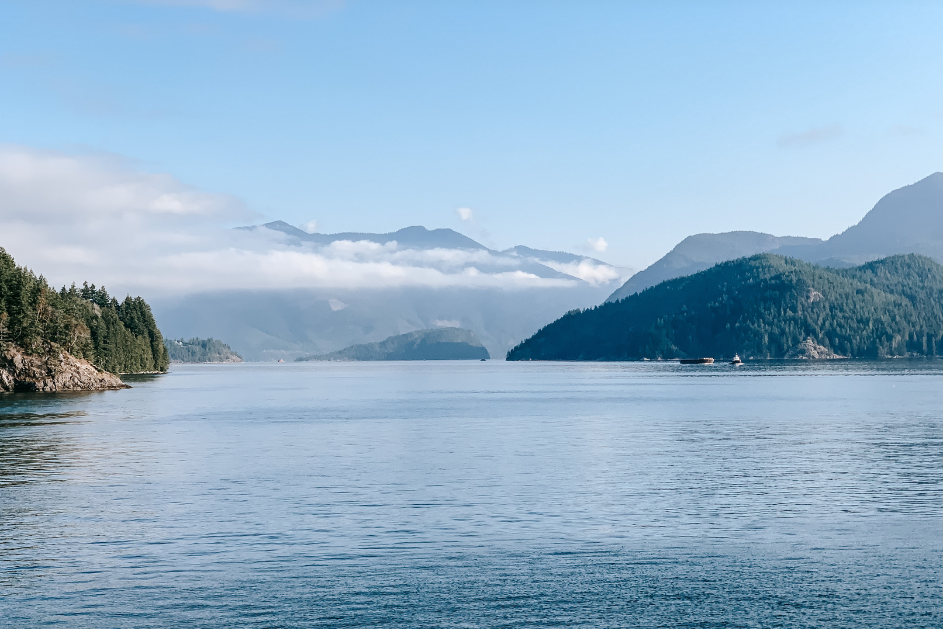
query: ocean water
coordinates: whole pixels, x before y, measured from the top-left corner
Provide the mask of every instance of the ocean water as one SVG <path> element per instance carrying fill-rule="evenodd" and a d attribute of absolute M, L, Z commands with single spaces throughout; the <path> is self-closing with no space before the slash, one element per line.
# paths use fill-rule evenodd
<path fill-rule="evenodd" d="M 168 375 L 133 379 L 130 391 L 0 397 L 0 626 L 7 627 L 847 627 L 943 627 L 943 365 L 938 361 L 790 365 L 556 364 L 490 361 L 176 366 Z"/>

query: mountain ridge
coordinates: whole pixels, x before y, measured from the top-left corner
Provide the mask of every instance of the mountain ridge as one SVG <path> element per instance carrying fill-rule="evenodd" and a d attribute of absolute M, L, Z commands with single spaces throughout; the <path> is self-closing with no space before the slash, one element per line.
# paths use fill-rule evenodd
<path fill-rule="evenodd" d="M 607 298 L 607 302 L 619 300 L 665 280 L 695 273 L 717 263 L 766 252 L 773 253 L 834 267 L 850 266 L 893 255 L 914 253 L 926 255 L 943 263 L 943 172 L 936 172 L 920 180 L 887 193 L 854 225 L 826 240 L 797 237 L 779 237 L 757 232 L 728 232 L 717 234 L 699 234 L 686 238 L 662 258 L 630 278 Z M 679 252 L 690 239 L 698 239 L 703 248 L 699 255 L 687 260 L 683 252 Z M 731 239 L 741 234 L 755 234 L 751 241 L 732 246 Z M 758 240 L 763 239 L 767 241 L 757 249 Z M 801 242 L 788 242 L 791 238 Z"/>
<path fill-rule="evenodd" d="M 779 237 L 760 232 L 746 231 L 735 231 L 714 234 L 710 233 L 696 234 L 685 238 L 667 254 L 656 262 L 628 279 L 625 284 L 608 297 L 606 301 L 616 301 L 666 280 L 692 274 L 708 268 L 720 262 L 767 252 L 773 252 L 787 246 L 797 247 L 812 246 L 824 242 L 819 239 L 787 236 Z"/>
<path fill-rule="evenodd" d="M 701 356 L 730 357 L 735 353 L 748 357 L 781 358 L 809 339 L 840 356 L 873 358 L 906 355 L 934 356 L 943 353 L 943 266 L 925 256 L 914 254 L 893 256 L 848 269 L 829 268 L 765 252 L 748 258 L 724 262 L 692 275 L 671 279 L 615 302 L 608 302 L 587 310 L 570 312 L 509 351 L 507 360 L 615 360 L 688 358 Z"/>
<path fill-rule="evenodd" d="M 384 233 L 341 232 L 332 234 L 310 233 L 280 220 L 276 220 L 259 226 L 251 226 L 239 228 L 251 231 L 261 227 L 274 231 L 278 231 L 305 241 L 323 245 L 339 241 L 365 241 L 386 244 L 393 241 L 406 245 L 421 245 L 426 247 L 451 248 L 477 250 L 485 250 L 489 248 L 454 230 L 447 228 L 428 229 L 423 226 L 408 226 L 394 232 Z"/>

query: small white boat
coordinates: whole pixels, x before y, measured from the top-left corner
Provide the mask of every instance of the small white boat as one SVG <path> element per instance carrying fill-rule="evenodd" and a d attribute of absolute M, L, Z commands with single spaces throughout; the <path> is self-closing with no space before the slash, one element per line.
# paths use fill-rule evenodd
<path fill-rule="evenodd" d="M 742 360 L 740 358 L 736 353 L 730 363 L 732 365 L 739 365 L 743 364 Z"/>

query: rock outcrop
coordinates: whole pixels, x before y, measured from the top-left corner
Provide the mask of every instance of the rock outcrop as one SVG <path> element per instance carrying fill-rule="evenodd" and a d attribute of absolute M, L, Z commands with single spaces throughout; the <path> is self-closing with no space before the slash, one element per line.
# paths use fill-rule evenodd
<path fill-rule="evenodd" d="M 101 390 L 130 388 L 115 375 L 99 369 L 86 360 L 77 358 L 62 349 L 55 349 L 44 355 L 29 355 L 14 345 L 8 344 L 0 350 L 0 392 L 45 392 Z"/>
<path fill-rule="evenodd" d="M 784 357 L 788 359 L 806 359 L 810 360 L 833 359 L 841 359 L 847 357 L 836 354 L 830 349 L 817 343 L 810 337 L 789 350 Z"/>

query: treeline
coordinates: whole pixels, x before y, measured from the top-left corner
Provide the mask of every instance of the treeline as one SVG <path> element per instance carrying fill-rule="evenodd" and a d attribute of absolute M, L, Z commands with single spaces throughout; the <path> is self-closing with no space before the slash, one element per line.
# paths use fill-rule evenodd
<path fill-rule="evenodd" d="M 771 254 L 760 255 L 724 263 L 694 275 L 670 280 L 623 299 L 582 311 L 572 311 L 508 352 L 508 360 L 616 360 L 700 357 L 730 358 L 735 352 L 745 357 L 780 358 L 808 337 L 842 356 L 868 358 L 911 355 L 932 356 L 943 355 L 943 266 L 920 255 L 895 256 L 849 269 L 830 269 Z"/>
<path fill-rule="evenodd" d="M 209 363 L 242 362 L 242 358 L 226 344 L 219 340 L 212 338 L 205 339 L 193 338 L 186 340 L 182 339 L 172 339 L 164 340 L 171 362 L 190 363 Z"/>
<path fill-rule="evenodd" d="M 113 373 L 163 372 L 168 368 L 169 358 L 160 333 L 149 306 L 143 299 L 127 297 L 121 302 L 109 295 L 105 289 L 86 284 L 79 288 L 74 285 L 57 291 L 48 286 L 44 278 L 23 267 L 18 267 L 13 259 L 4 249 L 0 248 L 0 341 L 15 344 L 31 355 L 47 353 L 60 347 L 77 357 L 86 359 L 100 368 Z"/>

